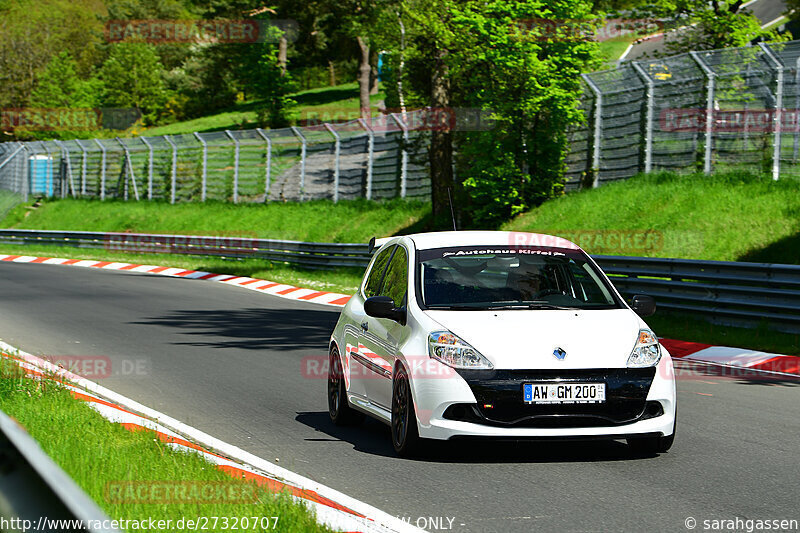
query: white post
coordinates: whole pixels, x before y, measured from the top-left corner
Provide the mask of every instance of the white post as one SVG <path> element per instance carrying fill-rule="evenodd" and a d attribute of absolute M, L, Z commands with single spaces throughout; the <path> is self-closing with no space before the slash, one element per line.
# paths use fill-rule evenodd
<path fill-rule="evenodd" d="M 291 129 L 297 138 L 298 137 L 301 141 L 301 152 L 300 185 L 300 200 L 303 201 L 305 194 L 304 188 L 305 178 L 305 168 L 307 149 L 307 141 L 299 129 L 292 125 Z"/>
<path fill-rule="evenodd" d="M 368 149 L 366 189 L 366 199 L 370 201 L 372 192 L 373 170 L 374 148 L 374 133 L 365 120 L 360 118 L 358 121 L 368 134 Z"/>
<path fill-rule="evenodd" d="M 53 142 L 55 142 L 61 149 L 62 153 L 62 158 L 66 159 L 67 172 L 69 187 L 73 198 L 76 197 L 74 183 L 71 166 L 71 162 L 69 152 L 65 145 L 64 146 L 63 141 L 57 140 Z"/>
<path fill-rule="evenodd" d="M 706 117 L 706 125 L 704 155 L 704 174 L 711 174 L 712 168 L 713 129 L 714 127 L 714 111 L 715 83 L 716 75 L 706 63 L 702 59 L 699 53 L 693 51 L 689 54 L 698 64 L 704 72 L 707 80 Z"/>
<path fill-rule="evenodd" d="M 81 197 L 85 196 L 86 192 L 86 185 L 87 163 L 87 150 L 77 138 L 76 142 L 82 151 L 81 174 Z"/>
<path fill-rule="evenodd" d="M 168 135 L 164 135 L 163 138 L 169 143 L 172 148 L 172 155 L 171 178 L 171 194 L 170 203 L 174 205 L 176 198 L 176 192 L 177 170 L 177 145 L 170 139 Z"/>
<path fill-rule="evenodd" d="M 772 170 L 773 180 L 779 180 L 780 173 L 781 135 L 782 124 L 783 100 L 784 67 L 782 62 L 765 43 L 758 43 L 761 48 L 772 63 L 777 73 L 777 82 L 776 107 L 773 126 L 774 135 L 773 138 L 773 153 Z"/>
<path fill-rule="evenodd" d="M 147 146 L 149 152 L 148 165 L 148 200 L 152 200 L 153 196 L 153 169 L 154 155 L 152 146 L 145 137 L 141 137 L 142 142 Z"/>
<path fill-rule="evenodd" d="M 123 149 L 125 155 L 126 163 L 133 189 L 136 201 L 139 201 L 139 196 L 132 162 L 130 153 L 127 147 L 119 137 L 115 138 Z M 128 197 L 127 181 L 126 180 L 125 193 L 125 201 Z"/>
<path fill-rule="evenodd" d="M 270 187 L 271 177 L 271 170 L 272 148 L 272 142 L 266 132 L 260 128 L 257 128 L 257 133 L 265 140 L 267 145 L 266 150 L 266 158 L 265 181 L 265 199 L 264 197 L 265 204 L 268 200 Z"/>
<path fill-rule="evenodd" d="M 334 175 L 334 192 L 333 197 L 334 203 L 338 203 L 340 174 L 340 137 L 330 124 L 326 123 L 324 125 L 329 132 L 331 133 L 335 140 L 335 152 Z"/>
<path fill-rule="evenodd" d="M 403 147 L 401 153 L 401 198 L 405 198 L 407 190 L 407 182 L 408 160 L 407 144 L 409 139 L 408 134 L 408 128 L 405 122 L 398 117 L 394 112 L 389 116 L 391 116 L 401 129 L 403 133 Z"/>
<path fill-rule="evenodd" d="M 207 197 L 207 160 L 208 154 L 206 141 L 201 137 L 199 133 L 195 132 L 194 131 L 194 135 L 202 145 L 203 154 L 202 159 L 201 197 L 201 201 L 205 202 Z"/>
<path fill-rule="evenodd" d="M 646 117 L 645 140 L 645 173 L 650 173 L 652 169 L 652 155 L 654 111 L 654 82 L 641 66 L 636 62 L 631 62 L 633 67 L 647 85 L 647 104 Z"/>
<path fill-rule="evenodd" d="M 238 204 L 238 186 L 239 170 L 240 148 L 239 142 L 233 135 L 230 130 L 225 130 L 226 135 L 234 142 L 235 146 L 234 174 L 233 185 L 233 202 Z"/>
<path fill-rule="evenodd" d="M 106 149 L 98 139 L 94 139 L 95 143 L 100 147 L 102 155 L 101 156 L 101 181 L 100 185 L 101 189 L 100 194 L 101 201 L 105 199 L 105 189 L 106 167 Z"/>

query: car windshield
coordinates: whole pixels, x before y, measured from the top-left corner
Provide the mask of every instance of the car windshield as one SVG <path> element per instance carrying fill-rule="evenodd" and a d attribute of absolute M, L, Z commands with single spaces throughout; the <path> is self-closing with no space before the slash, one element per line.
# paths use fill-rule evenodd
<path fill-rule="evenodd" d="M 513 247 L 499 250 L 495 247 L 480 246 L 474 247 L 419 250 L 417 274 L 421 305 L 427 309 L 608 309 L 622 307 L 601 274 L 590 262 L 586 254 L 579 250 L 537 247 Z"/>

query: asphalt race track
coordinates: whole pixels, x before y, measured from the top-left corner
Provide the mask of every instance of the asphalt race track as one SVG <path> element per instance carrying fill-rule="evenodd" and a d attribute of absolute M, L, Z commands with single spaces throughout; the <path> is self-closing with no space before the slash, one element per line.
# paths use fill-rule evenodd
<path fill-rule="evenodd" d="M 0 339 L 38 356 L 73 355 L 109 357 L 113 371 L 125 374 L 97 380 L 104 386 L 257 455 L 415 523 L 421 517 L 451 517 L 454 531 L 684 531 L 687 517 L 698 520 L 697 531 L 703 531 L 703 519 L 800 519 L 798 502 L 800 415 L 800 382 L 724 378 L 703 375 L 679 381 L 679 433 L 671 452 L 655 457 L 635 457 L 623 442 L 579 443 L 437 443 L 423 459 L 409 460 L 395 458 L 386 427 L 372 420 L 357 428 L 338 429 L 328 421 L 325 380 L 303 376 L 301 361 L 308 356 L 326 357 L 328 338 L 339 311 L 314 304 L 295 302 L 216 283 L 149 275 L 60 266 L 0 263 Z"/>

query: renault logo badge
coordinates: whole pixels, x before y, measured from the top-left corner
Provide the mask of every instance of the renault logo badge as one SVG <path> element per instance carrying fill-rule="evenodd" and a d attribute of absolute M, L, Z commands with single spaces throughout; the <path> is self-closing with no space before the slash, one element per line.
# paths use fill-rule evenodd
<path fill-rule="evenodd" d="M 566 351 L 559 347 L 558 347 L 553 351 L 553 355 L 559 360 L 564 360 L 567 354 Z"/>

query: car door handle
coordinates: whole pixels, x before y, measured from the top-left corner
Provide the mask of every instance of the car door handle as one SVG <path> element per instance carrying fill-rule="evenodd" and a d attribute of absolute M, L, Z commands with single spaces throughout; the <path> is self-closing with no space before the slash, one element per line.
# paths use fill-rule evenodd
<path fill-rule="evenodd" d="M 361 328 L 363 331 L 367 331 L 369 330 L 369 326 L 368 322 L 364 321 L 366 322 L 361 323 Z"/>

